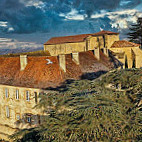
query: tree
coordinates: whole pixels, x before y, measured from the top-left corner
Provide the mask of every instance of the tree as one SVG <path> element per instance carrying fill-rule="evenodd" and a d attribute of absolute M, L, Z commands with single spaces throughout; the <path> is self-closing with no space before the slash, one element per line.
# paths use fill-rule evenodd
<path fill-rule="evenodd" d="M 93 81 L 87 80 L 83 80 L 75 81 L 70 84 L 65 84 L 67 88 L 60 88 L 56 92 L 52 90 L 47 93 L 49 94 L 40 94 L 39 108 L 42 107 L 49 114 L 45 118 L 43 122 L 39 127 L 28 129 L 22 130 L 18 132 L 12 136 L 14 142 L 90 142 L 90 141 L 94 142 L 99 141 L 106 142 L 110 141 L 113 142 L 130 141 L 134 141 L 139 142 L 142 138 L 141 130 L 142 118 L 142 108 L 141 104 L 142 92 L 142 82 L 141 78 L 142 74 L 142 69 L 129 69 L 111 72 L 110 72 L 98 79 Z M 121 83 L 123 89 L 120 91 L 110 88 L 105 87 L 109 84 L 116 86 Z"/>
<path fill-rule="evenodd" d="M 142 47 L 142 18 L 138 18 L 137 23 L 133 25 L 130 27 L 130 32 L 126 35 L 130 36 L 128 37 L 129 39 L 129 41 L 134 42 L 141 45 L 141 49 Z"/>

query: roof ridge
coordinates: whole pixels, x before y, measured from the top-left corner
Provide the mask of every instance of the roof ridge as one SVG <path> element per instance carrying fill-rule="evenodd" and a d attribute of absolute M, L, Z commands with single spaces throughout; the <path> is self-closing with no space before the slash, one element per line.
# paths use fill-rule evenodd
<path fill-rule="evenodd" d="M 54 38 L 67 37 L 77 36 L 86 35 L 92 35 L 104 32 L 108 33 L 106 32 L 115 33 L 117 32 L 108 31 L 104 30 L 102 31 L 100 31 L 95 33 L 91 33 L 87 34 L 88 33 L 84 34 L 78 34 L 72 35 L 62 36 L 58 36 L 52 37 L 50 38 Z"/>
<path fill-rule="evenodd" d="M 92 35 L 94 33 L 90 34 L 82 34 L 72 35 L 64 36 L 60 36 L 50 37 L 53 38 L 58 38 L 67 37 L 71 37 L 84 35 Z"/>
<path fill-rule="evenodd" d="M 43 44 L 46 45 L 52 45 L 56 44 L 69 43 L 79 42 L 83 42 L 85 38 L 87 38 L 89 36 L 100 36 L 106 34 L 119 34 L 119 33 L 108 31 L 101 31 L 96 33 L 84 34 L 72 35 L 68 36 L 54 37 L 50 38 L 46 43 Z"/>

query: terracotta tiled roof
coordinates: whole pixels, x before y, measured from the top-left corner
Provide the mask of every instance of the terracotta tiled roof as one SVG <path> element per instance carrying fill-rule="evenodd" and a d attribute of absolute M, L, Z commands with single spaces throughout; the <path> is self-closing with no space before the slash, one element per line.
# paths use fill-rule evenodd
<path fill-rule="evenodd" d="M 59 37 L 54 37 L 47 41 L 44 45 L 51 45 L 56 44 L 69 43 L 80 42 L 85 41 L 83 40 L 89 36 L 99 36 L 107 34 L 111 35 L 109 34 L 120 34 L 118 33 L 117 33 L 109 31 L 101 31 L 101 32 L 90 34 L 84 34 L 71 36 Z"/>
<path fill-rule="evenodd" d="M 20 71 L 20 61 L 19 57 L 0 57 L 0 84 L 14 86 L 18 86 L 32 88 L 40 88 L 55 87 L 59 85 L 67 79 L 79 79 L 84 73 L 93 72 L 104 71 L 108 71 L 109 69 L 114 67 L 112 62 L 102 53 L 101 54 L 101 60 L 99 61 L 96 59 L 91 51 L 87 51 L 89 52 L 83 52 L 79 54 L 80 60 L 80 65 L 75 64 L 72 60 L 71 55 L 66 55 L 66 68 L 67 72 L 65 74 L 59 66 L 58 59 L 57 57 L 43 57 L 45 56 L 39 57 L 40 56 L 34 57 L 28 57 L 28 63 L 24 71 Z M 46 59 L 50 59 L 53 63 L 48 65 Z"/>
<path fill-rule="evenodd" d="M 111 47 L 112 48 L 116 48 L 121 47 L 119 48 L 124 47 L 137 47 L 141 45 L 135 43 L 129 42 L 125 40 L 121 40 L 123 41 L 115 41 Z"/>

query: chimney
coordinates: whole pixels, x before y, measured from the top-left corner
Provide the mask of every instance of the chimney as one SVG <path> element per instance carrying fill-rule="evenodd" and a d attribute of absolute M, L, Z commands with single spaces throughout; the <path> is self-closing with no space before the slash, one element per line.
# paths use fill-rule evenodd
<path fill-rule="evenodd" d="M 75 52 L 77 53 L 72 53 L 72 59 L 78 66 L 79 64 L 79 52 Z"/>
<path fill-rule="evenodd" d="M 100 60 L 100 49 L 101 48 L 97 47 L 95 48 L 94 49 L 94 54 L 97 59 Z"/>
<path fill-rule="evenodd" d="M 61 69 L 65 72 L 66 72 L 66 61 L 65 54 L 61 54 L 60 56 L 59 54 L 59 65 Z"/>
<path fill-rule="evenodd" d="M 23 71 L 26 67 L 28 62 L 27 61 L 27 55 L 20 55 L 20 67 L 21 69 L 19 70 Z"/>

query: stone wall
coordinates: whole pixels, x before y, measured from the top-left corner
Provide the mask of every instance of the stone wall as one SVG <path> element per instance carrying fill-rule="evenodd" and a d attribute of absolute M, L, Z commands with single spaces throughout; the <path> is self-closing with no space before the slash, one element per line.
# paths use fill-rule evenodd
<path fill-rule="evenodd" d="M 79 65 L 80 61 L 79 63 L 79 52 L 75 52 L 77 53 L 72 53 L 72 58 L 74 62 L 78 65 Z"/>
<path fill-rule="evenodd" d="M 88 50 L 95 50 L 93 49 L 99 47 L 99 45 L 97 37 L 90 37 L 90 44 L 88 48 Z"/>
<path fill-rule="evenodd" d="M 119 35 L 105 35 L 105 44 L 106 48 L 110 49 L 110 48 L 115 41 L 119 41 L 120 40 Z"/>
<path fill-rule="evenodd" d="M 135 55 L 135 60 L 136 68 L 142 68 L 142 51 L 138 46 L 137 48 L 133 48 L 133 51 Z"/>
<path fill-rule="evenodd" d="M 142 60 L 141 62 L 142 58 L 141 60 L 142 56 L 142 52 L 140 48 L 138 47 L 121 47 L 123 48 L 117 47 L 119 48 L 110 48 L 110 50 L 116 53 L 124 53 L 124 57 L 121 59 L 117 57 L 119 61 L 120 60 L 125 66 L 126 59 L 127 60 L 128 68 L 132 68 L 133 67 L 134 59 L 135 61 L 135 67 L 138 68 L 142 67 Z"/>
<path fill-rule="evenodd" d="M 63 55 L 59 55 L 59 64 L 61 69 L 65 72 L 66 72 L 66 58 L 65 54 L 61 54 Z"/>
<path fill-rule="evenodd" d="M 44 50 L 48 50 L 51 56 L 58 56 L 60 54 L 69 54 L 75 52 L 81 52 L 86 51 L 86 42 L 79 42 L 77 43 L 67 43 L 63 44 L 49 45 L 44 45 Z"/>

